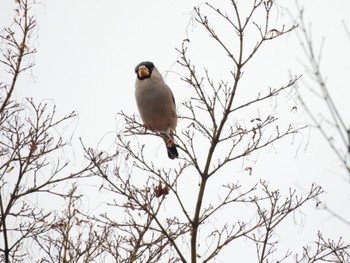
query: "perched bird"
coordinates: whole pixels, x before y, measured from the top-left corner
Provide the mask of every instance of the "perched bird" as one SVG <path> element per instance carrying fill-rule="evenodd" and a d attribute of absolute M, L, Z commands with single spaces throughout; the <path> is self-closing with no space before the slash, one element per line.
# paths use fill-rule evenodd
<path fill-rule="evenodd" d="M 138 108 L 142 120 L 144 124 L 145 129 L 149 129 L 158 132 L 163 138 L 166 144 L 167 151 L 169 159 L 174 159 L 178 157 L 178 152 L 173 137 L 173 131 L 175 131 L 177 123 L 177 118 L 175 102 L 172 92 L 168 86 L 164 81 L 160 73 L 152 62 L 146 61 L 147 62 L 142 62 L 136 66 L 135 71 L 137 76 L 135 86 L 135 95 Z"/>

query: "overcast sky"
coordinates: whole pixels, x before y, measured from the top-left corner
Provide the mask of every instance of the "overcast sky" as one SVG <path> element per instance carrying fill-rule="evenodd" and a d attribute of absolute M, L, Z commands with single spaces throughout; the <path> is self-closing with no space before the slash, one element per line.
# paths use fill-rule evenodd
<path fill-rule="evenodd" d="M 218 76 L 224 66 L 215 64 L 215 54 L 204 48 L 206 41 L 211 41 L 202 30 L 191 23 L 192 7 L 203 2 L 183 0 L 175 1 L 154 0 L 150 1 L 123 0 L 117 1 L 65 0 L 57 1 L 49 0 L 34 7 L 38 22 L 38 34 L 34 43 L 38 51 L 35 57 L 36 67 L 28 74 L 24 75 L 16 92 L 18 97 L 33 97 L 38 101 L 46 99 L 53 101 L 56 105 L 60 114 L 68 113 L 75 109 L 79 114 L 79 120 L 76 124 L 75 137 L 82 137 L 88 145 L 96 146 L 103 136 L 112 136 L 119 123 L 117 113 L 122 110 L 129 114 L 137 113 L 134 97 L 135 65 L 144 60 L 153 61 L 166 78 L 167 82 L 172 89 L 178 104 L 187 99 L 185 86 L 176 73 L 182 73 L 180 67 L 175 64 L 178 54 L 175 49 L 180 47 L 183 39 L 189 37 L 198 62 L 212 70 Z M 342 172 L 331 150 L 315 130 L 306 129 L 296 141 L 287 140 L 272 149 L 261 152 L 254 167 L 254 176 L 268 180 L 274 185 L 284 187 L 292 186 L 302 190 L 308 189 L 313 181 L 325 187 L 328 203 L 338 212 L 350 219 L 350 197 L 349 184 L 342 181 L 337 174 Z M 306 20 L 312 22 L 314 40 L 319 45 L 321 37 L 326 37 L 322 63 L 322 70 L 325 75 L 335 101 L 349 124 L 349 102 L 350 94 L 348 80 L 350 65 L 350 42 L 342 26 L 342 19 L 349 25 L 350 0 L 330 0 L 318 1 L 304 0 Z M 278 87 L 288 82 L 289 71 L 296 75 L 305 74 L 298 60 L 304 58 L 294 32 L 273 42 L 266 44 L 246 72 L 246 86 Z M 331 218 L 325 213 L 317 212 L 311 204 L 302 232 L 310 236 L 304 240 L 315 240 L 317 230 L 321 229 L 334 238 L 349 231 L 349 227 Z M 295 11 L 293 1 L 278 0 L 273 23 L 277 26 L 293 24 L 287 10 Z M 14 13 L 9 1 L 1 1 L 0 6 L 1 13 L 0 24 L 2 28 L 9 24 Z M 300 106 L 294 121 L 300 125 L 305 125 L 307 119 Z M 222 7 L 228 1 L 219 1 Z M 159 142 L 154 142 L 155 148 L 159 148 Z"/>

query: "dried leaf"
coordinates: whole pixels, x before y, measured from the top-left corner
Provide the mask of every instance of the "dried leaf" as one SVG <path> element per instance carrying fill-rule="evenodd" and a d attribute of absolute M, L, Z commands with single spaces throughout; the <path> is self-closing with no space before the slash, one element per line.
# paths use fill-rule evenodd
<path fill-rule="evenodd" d="M 86 220 L 78 220 L 76 223 L 77 226 L 79 226 L 83 223 L 88 223 L 88 221 Z"/>
<path fill-rule="evenodd" d="M 270 35 L 271 38 L 277 36 L 282 35 L 282 32 L 276 29 L 272 29 L 266 33 L 268 34 L 266 35 Z"/>
<path fill-rule="evenodd" d="M 155 189 L 155 195 L 156 197 L 160 197 L 162 195 L 162 191 L 163 191 L 161 183 L 159 183 L 159 184 Z"/>
<path fill-rule="evenodd" d="M 37 146 L 35 142 L 33 140 L 30 145 L 30 151 L 33 152 L 37 149 Z"/>
<path fill-rule="evenodd" d="M 53 229 L 57 229 L 58 228 L 62 230 L 62 229 L 66 229 L 67 227 L 68 226 L 64 223 L 58 223 L 56 224 L 52 224 L 51 227 Z"/>
<path fill-rule="evenodd" d="M 12 171 L 14 168 L 14 166 L 10 167 L 9 169 L 7 169 L 6 173 L 8 173 L 12 172 Z"/>
<path fill-rule="evenodd" d="M 257 121 L 261 122 L 261 119 L 259 118 L 255 118 L 250 121 L 251 122 Z"/>
<path fill-rule="evenodd" d="M 155 191 L 155 196 L 159 198 L 159 197 L 164 196 L 169 194 L 169 186 L 167 185 L 163 188 L 162 184 L 161 183 L 160 181 L 158 186 L 156 186 Z"/>
<path fill-rule="evenodd" d="M 248 175 L 252 175 L 252 167 L 246 167 L 245 170 L 246 171 L 250 174 Z"/>

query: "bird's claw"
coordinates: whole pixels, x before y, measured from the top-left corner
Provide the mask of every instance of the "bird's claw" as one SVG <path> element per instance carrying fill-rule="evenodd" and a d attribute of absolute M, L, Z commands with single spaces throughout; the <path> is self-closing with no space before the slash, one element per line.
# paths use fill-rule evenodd
<path fill-rule="evenodd" d="M 146 130 L 152 130 L 151 126 L 146 124 L 143 124 L 143 128 L 145 133 L 148 131 Z"/>

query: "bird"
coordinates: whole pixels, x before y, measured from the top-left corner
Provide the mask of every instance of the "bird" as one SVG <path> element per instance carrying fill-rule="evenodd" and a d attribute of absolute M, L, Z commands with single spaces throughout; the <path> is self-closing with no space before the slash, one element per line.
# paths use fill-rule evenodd
<path fill-rule="evenodd" d="M 176 159 L 179 155 L 173 137 L 177 124 L 177 117 L 175 101 L 172 91 L 166 83 L 158 70 L 152 62 L 148 61 L 145 61 L 138 64 L 135 68 L 136 77 L 135 88 L 135 96 L 138 109 L 145 129 L 149 129 L 158 132 L 165 142 L 169 159 Z"/>

